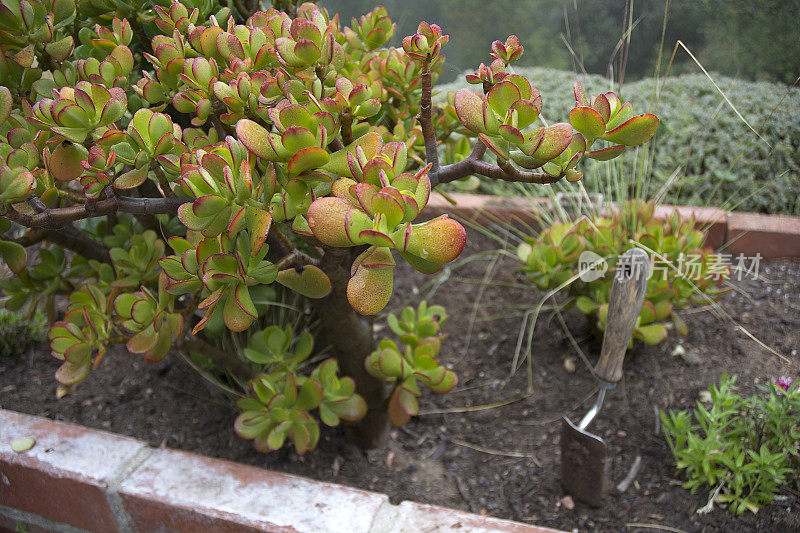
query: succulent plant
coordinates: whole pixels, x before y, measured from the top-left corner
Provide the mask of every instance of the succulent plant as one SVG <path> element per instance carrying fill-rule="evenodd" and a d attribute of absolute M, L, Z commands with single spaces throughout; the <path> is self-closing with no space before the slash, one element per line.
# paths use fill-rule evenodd
<path fill-rule="evenodd" d="M 291 369 L 309 357 L 313 348 L 313 338 L 309 332 L 304 331 L 295 339 L 291 327 L 287 325 L 284 329 L 277 326 L 271 326 L 252 336 L 248 345 L 243 351 L 246 358 L 255 363 L 279 366 L 284 365 Z M 294 349 L 290 349 L 294 343 Z"/>
<path fill-rule="evenodd" d="M 369 51 L 380 47 L 392 39 L 396 30 L 396 24 L 392 22 L 388 15 L 387 9 L 382 6 L 378 6 L 368 13 L 362 16 L 358 20 L 353 17 L 351 27 L 344 30 L 344 36 L 348 44 L 353 48 Z"/>
<path fill-rule="evenodd" d="M 459 255 L 465 243 L 465 232 L 459 223 L 445 216 L 417 225 L 411 224 L 428 202 L 431 187 L 424 168 L 415 174 L 401 172 L 406 166 L 407 147 L 401 143 L 383 144 L 378 134 L 368 134 L 360 144 L 332 155 L 328 168 L 343 176 L 332 185 L 333 196 L 317 199 L 308 209 L 308 222 L 311 232 L 322 242 L 331 246 L 356 246 L 366 244 L 370 246 L 355 262 L 352 271 L 353 275 L 348 286 L 348 298 L 355 309 L 364 314 L 375 314 L 385 307 L 391 294 L 394 262 L 390 250 L 395 249 L 415 268 L 426 273 L 436 272 Z"/>
<path fill-rule="evenodd" d="M 42 311 L 48 310 L 48 315 L 51 321 L 54 316 L 53 307 L 55 296 L 70 287 L 69 279 L 74 275 L 73 269 L 68 268 L 69 263 L 63 249 L 56 245 L 39 251 L 39 263 L 29 268 L 24 268 L 14 277 L 0 280 L 0 287 L 8 298 L 5 302 L 6 309 L 13 311 L 21 310 L 27 304 L 31 315 L 38 309 Z"/>
<path fill-rule="evenodd" d="M 402 42 L 403 49 L 412 59 L 429 61 L 436 58 L 441 53 L 441 47 L 449 41 L 449 35 L 443 35 L 442 30 L 438 25 L 425 22 L 421 22 L 417 29 L 417 33 L 413 35 L 405 37 Z"/>
<path fill-rule="evenodd" d="M 122 288 L 137 288 L 155 280 L 159 276 L 158 261 L 163 256 L 165 249 L 164 242 L 158 238 L 156 233 L 150 229 L 140 234 L 131 235 L 127 249 L 121 248 L 112 248 L 109 253 L 118 278 L 112 282 L 112 286 Z"/>
<path fill-rule="evenodd" d="M 67 314 L 62 321 L 55 322 L 48 333 L 52 354 L 64 362 L 56 372 L 56 379 L 61 383 L 67 385 L 77 383 L 86 377 L 91 365 L 97 365 L 103 358 L 110 335 L 109 315 L 111 306 L 110 296 L 93 285 L 71 293 Z"/>
<path fill-rule="evenodd" d="M 167 277 L 165 289 L 169 294 L 180 295 L 197 292 L 205 298 L 198 304 L 198 308 L 205 311 L 203 318 L 194 326 L 193 333 L 201 331 L 212 318 L 219 306 L 226 326 L 233 331 L 245 331 L 258 316 L 247 285 L 272 283 L 276 279 L 277 271 L 275 265 L 264 259 L 268 251 L 268 246 L 263 246 L 255 255 L 251 255 L 250 240 L 245 231 L 234 241 L 227 239 L 225 250 L 219 240 L 205 238 L 195 245 L 185 239 L 174 237 L 169 240 L 170 247 L 178 254 L 162 258 L 159 262 Z"/>
<path fill-rule="evenodd" d="M 3 165 L 0 169 L 0 205 L 16 203 L 25 200 L 34 192 L 36 183 L 34 175 L 23 167 L 19 166 L 12 168 Z"/>
<path fill-rule="evenodd" d="M 484 94 L 461 91 L 441 105 L 432 103 L 433 85 L 441 73 L 448 37 L 438 25 L 424 22 L 396 48 L 389 45 L 398 29 L 381 6 L 354 20 L 349 28 L 314 3 L 272 2 L 292 14 L 251 1 L 161 0 L 140 4 L 117 0 L 0 0 L 0 254 L 16 276 L 0 282 L 7 309 L 48 312 L 52 353 L 63 362 L 56 378 L 75 384 L 99 364 L 108 345 L 125 343 L 130 351 L 156 361 L 175 348 L 246 394 L 236 429 L 263 450 L 278 448 L 289 438 L 300 454 L 317 445 L 319 429 L 312 410 L 329 426 L 385 411 L 385 398 L 368 393 L 369 406 L 355 389 L 378 390 L 360 368 L 363 355 L 376 349 L 357 314 L 373 315 L 384 309 L 393 294 L 396 259 L 401 258 L 423 273 L 435 273 L 460 255 L 467 236 L 459 222 L 446 217 L 429 219 L 422 214 L 436 185 L 476 188 L 478 177 L 538 184 L 582 177 L 576 166 L 584 155 L 606 159 L 624 146 L 646 142 L 658 124 L 652 115 L 632 117 L 630 107 L 607 93 L 589 100 L 578 90 L 573 122 L 537 127 L 543 99 L 527 79 L 509 71 L 524 49 L 515 35 L 491 44 L 490 63 L 466 78 L 483 86 Z M 396 383 L 389 410 L 392 420 L 401 424 L 416 413 L 421 384 L 441 393 L 455 385 L 455 375 L 437 362 L 442 312 L 423 307 L 409 319 L 406 312 L 393 323 L 403 345 L 382 344 L 367 367 L 377 376 Z M 302 325 L 319 324 L 350 377 L 339 377 L 337 362 L 310 359 L 310 340 Z M 289 327 L 275 316 L 275 309 L 290 309 L 301 317 Z M 38 246 L 39 262 L 29 266 L 25 246 Z M 71 301 L 63 318 L 55 304 L 60 297 Z M 596 139 L 613 145 L 586 152 Z M 382 424 L 357 429 L 379 433 Z M 487 147 L 498 162 L 484 161 Z"/>
<path fill-rule="evenodd" d="M 423 301 L 416 312 L 411 306 L 403 309 L 400 319 L 390 312 L 387 322 L 394 333 L 399 336 L 402 348 L 389 339 L 382 339 L 378 348 L 365 361 L 366 370 L 373 376 L 395 383 L 388 405 L 389 420 L 396 426 L 402 426 L 420 411 L 417 398 L 421 395 L 419 382 L 438 394 L 448 392 L 457 384 L 457 377 L 452 371 L 448 370 L 436 360 L 441 348 L 440 328 L 446 317 L 444 309 L 439 306 L 430 307 Z"/>
<path fill-rule="evenodd" d="M 73 87 L 63 87 L 53 94 L 53 98 L 45 98 L 34 104 L 32 121 L 41 128 L 52 132 L 74 143 L 82 143 L 88 136 L 108 133 L 108 126 L 123 117 L 126 110 L 127 100 L 125 91 L 117 87 L 107 88 L 102 85 L 81 80 Z"/>
<path fill-rule="evenodd" d="M 650 113 L 635 116 L 631 102 L 622 102 L 615 93 L 609 92 L 588 98 L 580 84 L 576 81 L 574 88 L 576 103 L 569 115 L 570 122 L 574 128 L 584 136 L 589 148 L 597 138 L 610 142 L 612 146 L 586 153 L 587 157 L 600 160 L 608 160 L 622 153 L 627 146 L 634 146 L 644 143 L 654 135 L 659 123 L 658 118 Z"/>
<path fill-rule="evenodd" d="M 694 219 L 684 219 L 677 211 L 665 220 L 655 218 L 655 204 L 639 201 L 630 201 L 622 205 L 620 211 L 612 216 L 566 223 L 557 222 L 544 229 L 536 239 L 529 238 L 517 248 L 517 255 L 523 263 L 522 269 L 528 278 L 539 290 L 548 291 L 576 279 L 569 286 L 570 304 L 587 316 L 600 331 L 604 331 L 608 309 L 608 299 L 613 279 L 611 274 L 583 278 L 581 257 L 584 252 L 591 252 L 590 256 L 604 262 L 610 272 L 617 266 L 619 258 L 631 241 L 638 243 L 654 254 L 655 265 L 649 281 L 644 303 L 631 338 L 650 344 L 659 344 L 668 336 L 667 320 L 680 335 L 687 335 L 688 327 L 677 311 L 695 303 L 706 303 L 724 292 L 720 285 L 728 278 L 729 268 L 718 254 L 703 248 L 704 234 L 695 227 Z"/>
<path fill-rule="evenodd" d="M 301 455 L 317 446 L 320 430 L 317 422 L 309 413 L 317 408 L 322 422 L 330 426 L 336 426 L 343 420 L 357 420 L 364 416 L 366 409 L 365 401 L 356 392 L 352 378 L 341 378 L 337 376 L 338 366 L 335 360 L 329 359 L 318 365 L 309 376 L 296 373 L 296 369 L 309 357 L 313 349 L 313 338 L 306 330 L 295 338 L 291 327 L 271 326 L 254 334 L 243 353 L 248 360 L 265 366 L 267 371 L 256 376 L 250 383 L 250 395 L 238 401 L 237 405 L 242 411 L 237 418 L 234 426 L 238 435 L 246 439 L 253 439 L 255 448 L 263 452 L 281 448 L 287 438 L 293 442 L 296 452 Z"/>

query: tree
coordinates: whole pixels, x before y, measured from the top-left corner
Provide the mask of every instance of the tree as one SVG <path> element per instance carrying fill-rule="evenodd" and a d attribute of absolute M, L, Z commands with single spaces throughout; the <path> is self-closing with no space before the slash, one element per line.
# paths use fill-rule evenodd
<path fill-rule="evenodd" d="M 61 384 L 77 384 L 100 364 L 109 345 L 125 342 L 129 351 L 156 362 L 172 351 L 190 352 L 225 371 L 241 393 L 236 430 L 263 451 L 280 448 L 288 438 L 300 454 L 316 446 L 320 431 L 313 410 L 326 425 L 362 420 L 355 431 L 363 446 L 373 445 L 386 427 L 386 394 L 382 379 L 401 378 L 389 407 L 393 422 L 402 423 L 415 411 L 417 380 L 440 393 L 455 385 L 455 377 L 436 362 L 439 312 L 422 309 L 394 323 L 408 347 L 399 357 L 383 343 L 377 352 L 370 324 L 361 317 L 379 312 L 391 298 L 396 256 L 424 273 L 433 273 L 458 256 L 465 244 L 465 229 L 447 216 L 415 223 L 434 187 L 476 174 L 492 179 L 544 184 L 583 177 L 574 167 L 583 156 L 606 160 L 650 139 L 659 124 L 655 115 L 637 115 L 612 92 L 589 98 L 577 84 L 571 122 L 535 127 L 543 99 L 528 80 L 505 69 L 524 52 L 516 36 L 492 44 L 492 60 L 467 78 L 484 91 L 459 90 L 443 108 L 431 106 L 432 86 L 440 71 L 447 37 L 436 24 L 423 23 L 396 48 L 382 48 L 397 28 L 379 7 L 342 29 L 337 19 L 311 3 L 257 12 L 258 3 L 242 0 L 227 8 L 208 0 L 139 6 L 113 1 L 25 0 L 0 6 L 0 124 L 0 210 L 4 239 L 0 251 L 16 277 L 2 282 L 8 309 L 45 307 L 54 321 L 49 333 L 51 353 L 63 362 L 55 377 Z M 338 360 L 309 359 L 315 341 L 305 325 L 269 322 L 289 294 L 296 309 L 313 311 Z M 28 270 L 25 247 L 38 245 L 40 262 Z M 55 321 L 55 298 L 68 297 L 67 314 Z M 461 148 L 440 161 L 440 144 Z"/>

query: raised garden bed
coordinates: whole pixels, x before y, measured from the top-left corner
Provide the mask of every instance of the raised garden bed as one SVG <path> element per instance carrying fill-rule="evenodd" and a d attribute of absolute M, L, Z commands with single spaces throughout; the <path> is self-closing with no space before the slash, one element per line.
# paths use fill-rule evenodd
<path fill-rule="evenodd" d="M 58 364 L 43 346 L 21 357 L 0 361 L 0 407 L 77 423 L 143 439 L 153 446 L 176 448 L 387 494 L 392 502 L 413 500 L 556 528 L 612 531 L 645 529 L 644 523 L 690 531 L 800 530 L 800 501 L 788 491 L 756 515 L 733 516 L 720 508 L 701 516 L 695 511 L 706 503 L 708 494 L 689 494 L 676 479 L 671 457 L 657 427 L 656 409 L 692 407 L 703 389 L 725 372 L 738 375 L 740 387 L 751 394 L 756 385 L 784 375 L 800 375 L 800 259 L 771 259 L 760 262 L 761 281 L 743 280 L 723 300 L 723 308 L 760 341 L 789 358 L 788 363 L 748 338 L 733 324 L 704 311 L 686 315 L 690 333 L 687 338 L 673 337 L 658 347 L 639 347 L 628 355 L 623 384 L 613 392 L 594 429 L 610 443 L 613 482 L 624 479 L 636 457 L 641 456 L 641 468 L 633 484 L 623 493 L 614 490 L 604 509 L 592 509 L 566 498 L 559 484 L 558 437 L 562 412 L 574 416 L 585 408 L 594 382 L 580 362 L 573 374 L 565 370 L 564 359 L 575 354 L 556 317 L 541 316 L 535 339 L 532 394 L 528 392 L 525 368 L 509 376 L 523 304 L 534 307 L 541 294 L 508 286 L 521 279 L 516 261 L 503 257 L 493 265 L 490 258 L 471 261 L 431 279 L 412 272 L 410 268 L 398 268 L 397 294 L 411 294 L 445 306 L 450 314 L 442 357 L 461 378 L 456 390 L 443 396 L 425 395 L 422 414 L 400 430 L 393 430 L 383 446 L 365 453 L 348 444 L 339 429 L 324 429 L 320 448 L 300 458 L 287 448 L 265 456 L 234 435 L 232 424 L 235 413 L 196 375 L 172 358 L 153 365 L 127 353 L 113 352 L 100 370 L 59 400 L 52 375 Z M 583 350 L 594 357 L 599 352 L 583 316 L 566 314 L 566 325 Z M 493 242 L 471 231 L 463 257 L 496 247 Z M 776 224 L 776 235 L 787 229 L 785 251 L 795 242 L 790 223 Z M 732 224 L 742 217 L 726 216 L 723 235 L 731 235 Z M 685 350 L 682 356 L 671 355 L 679 342 Z"/>

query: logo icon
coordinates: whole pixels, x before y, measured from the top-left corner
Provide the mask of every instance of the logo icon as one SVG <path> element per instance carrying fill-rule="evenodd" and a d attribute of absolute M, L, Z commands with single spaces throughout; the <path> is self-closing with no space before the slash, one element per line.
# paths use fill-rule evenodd
<path fill-rule="evenodd" d="M 608 265 L 605 259 L 601 256 L 591 251 L 588 250 L 581 253 L 579 257 L 578 266 L 580 273 L 580 279 L 585 282 L 591 282 L 601 278 L 604 276 L 608 269 Z"/>

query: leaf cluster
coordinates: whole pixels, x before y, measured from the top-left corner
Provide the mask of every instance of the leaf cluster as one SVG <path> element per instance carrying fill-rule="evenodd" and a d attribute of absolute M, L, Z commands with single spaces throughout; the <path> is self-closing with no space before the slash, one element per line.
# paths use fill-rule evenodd
<path fill-rule="evenodd" d="M 718 385 L 710 386 L 710 407 L 698 401 L 694 410 L 660 412 L 663 433 L 675 460 L 677 469 L 684 472 L 688 479 L 683 486 L 693 493 L 700 488 L 709 489 L 717 495 L 712 500 L 729 507 L 732 512 L 739 514 L 748 511 L 755 513 L 763 506 L 769 504 L 782 485 L 796 478 L 800 467 L 800 380 L 796 380 L 786 391 L 773 384 L 761 388 L 761 394 L 748 397 L 740 396 L 735 385 L 736 377 L 723 374 Z"/>
<path fill-rule="evenodd" d="M 249 383 L 247 397 L 238 400 L 237 405 L 241 411 L 233 426 L 240 437 L 254 440 L 255 449 L 264 452 L 276 450 L 283 446 L 287 438 L 291 440 L 297 453 L 301 455 L 317 446 L 320 432 L 318 423 L 310 413 L 317 409 L 321 421 L 328 426 L 338 426 L 341 420 L 353 421 L 361 418 L 365 415 L 367 407 L 363 398 L 355 392 L 355 383 L 350 377 L 338 377 L 338 363 L 333 359 L 328 359 L 318 364 L 308 376 L 300 373 L 313 349 L 313 338 L 308 331 L 303 331 L 296 337 L 290 325 L 285 327 L 272 326 L 253 334 L 243 353 L 248 360 L 263 366 L 265 371 L 255 376 Z"/>
<path fill-rule="evenodd" d="M 378 348 L 365 359 L 366 370 L 372 375 L 395 385 L 389 400 L 388 412 L 390 421 L 396 426 L 402 426 L 419 413 L 418 398 L 421 394 L 420 383 L 436 393 L 444 393 L 450 391 L 457 383 L 456 375 L 439 363 L 436 359 L 441 349 L 441 326 L 447 318 L 444 308 L 437 306 L 428 307 L 426 302 L 422 301 L 417 310 L 407 307 L 403 309 L 399 318 L 391 312 L 386 320 L 393 332 L 399 337 L 400 345 L 389 339 L 381 339 Z"/>
<path fill-rule="evenodd" d="M 523 263 L 522 269 L 528 280 L 540 290 L 547 291 L 568 285 L 569 305 L 588 316 L 599 331 L 604 331 L 608 311 L 609 295 L 617 267 L 619 259 L 628 247 L 639 245 L 652 254 L 654 264 L 648 283 L 644 302 L 631 337 L 649 344 L 657 344 L 668 338 L 667 320 L 680 335 L 687 335 L 687 326 L 677 311 L 689 307 L 692 303 L 707 304 L 723 292 L 721 285 L 729 276 L 729 266 L 724 264 L 721 256 L 703 248 L 704 233 L 696 228 L 694 219 L 685 219 L 676 211 L 664 219 L 655 218 L 655 204 L 632 200 L 621 206 L 619 211 L 606 216 L 583 217 L 573 222 L 555 222 L 540 233 L 537 238 L 528 237 L 517 249 L 517 256 Z M 586 264 L 586 256 L 598 262 L 594 265 Z"/>
<path fill-rule="evenodd" d="M 667 190 L 664 202 L 678 205 L 714 205 L 746 211 L 800 216 L 800 202 L 796 193 L 800 186 L 800 153 L 797 142 L 800 136 L 800 100 L 789 84 L 761 81 L 755 82 L 714 75 L 714 80 L 730 101 L 757 132 L 759 137 L 731 109 L 709 79 L 701 74 L 686 74 L 656 80 L 648 79 L 627 83 L 618 91 L 624 97 L 643 104 L 645 109 L 658 114 L 661 126 L 646 155 L 630 150 L 609 166 L 612 178 L 601 165 L 589 161 L 583 166 L 586 177 L 582 182 L 588 191 L 608 194 L 614 182 L 629 183 L 636 178 L 634 170 L 645 156 L 649 158 L 650 176 L 642 181 L 638 198 L 653 198 L 677 171 L 677 179 Z M 518 72 L 533 80 L 541 93 L 548 95 L 546 119 L 565 116 L 574 105 L 573 99 L 562 88 L 570 86 L 576 77 L 571 72 L 540 68 L 519 68 Z M 478 185 L 478 192 L 507 195 L 521 193 L 520 185 L 483 180 Z M 580 77 L 587 91 L 602 92 L 608 87 L 608 80 L 596 75 Z M 468 85 L 461 81 L 440 86 L 442 96 Z M 579 187 L 562 183 L 555 187 L 577 192 Z M 539 195 L 543 193 L 526 188 L 521 192 Z"/>

